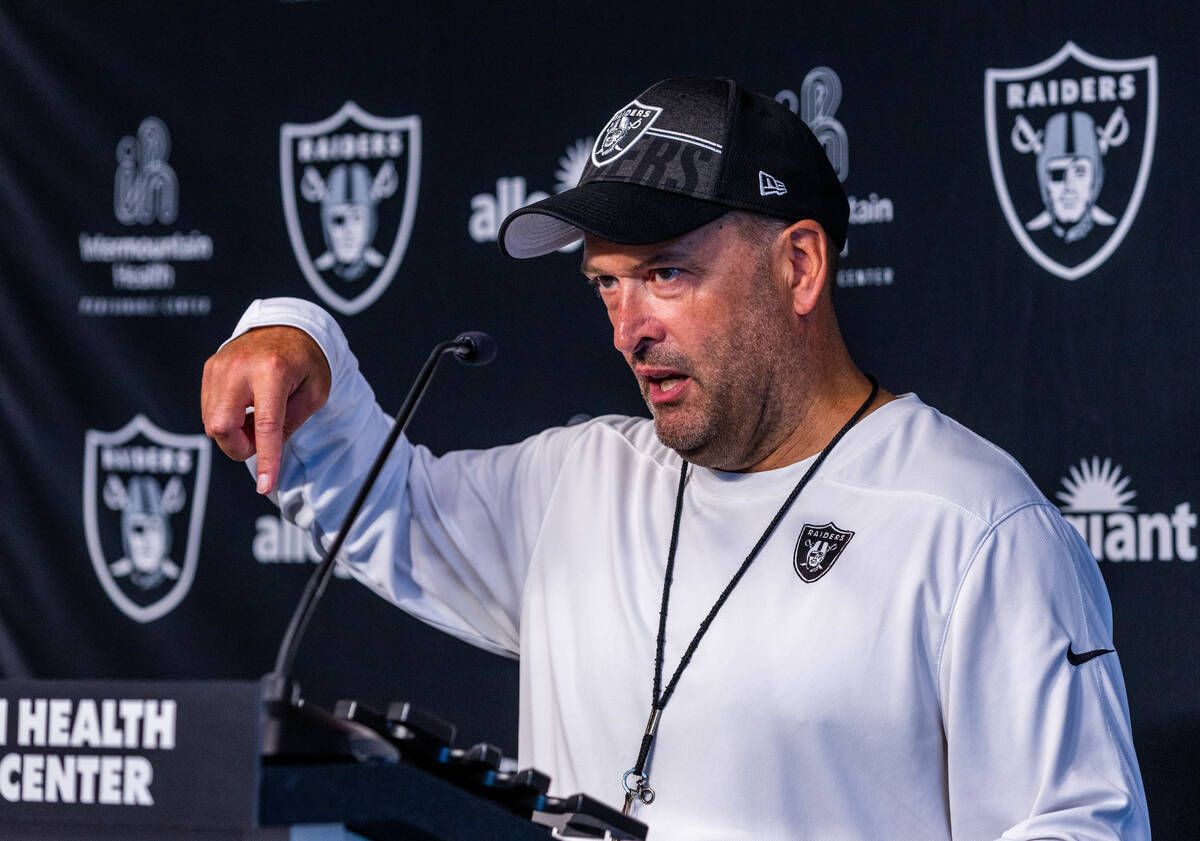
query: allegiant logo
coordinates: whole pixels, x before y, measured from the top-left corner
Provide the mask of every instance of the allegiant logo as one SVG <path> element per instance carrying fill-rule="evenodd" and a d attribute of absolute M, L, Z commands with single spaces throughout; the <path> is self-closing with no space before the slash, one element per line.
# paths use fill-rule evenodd
<path fill-rule="evenodd" d="M 1064 517 L 1082 536 L 1098 561 L 1195 561 L 1199 555 L 1192 535 L 1199 519 L 1188 501 L 1180 502 L 1169 512 L 1141 512 L 1129 504 L 1138 493 L 1129 488 L 1130 479 L 1111 459 L 1095 456 L 1069 468 L 1069 476 L 1061 478 L 1063 489 L 1056 494 Z"/>

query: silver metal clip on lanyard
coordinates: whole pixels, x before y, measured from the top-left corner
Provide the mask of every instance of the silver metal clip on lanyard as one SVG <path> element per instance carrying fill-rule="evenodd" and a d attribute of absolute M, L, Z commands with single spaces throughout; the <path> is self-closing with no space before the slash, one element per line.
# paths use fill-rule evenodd
<path fill-rule="evenodd" d="M 626 793 L 622 814 L 629 815 L 635 798 L 647 805 L 653 804 L 655 797 L 655 792 L 648 784 L 648 775 L 636 767 L 628 770 L 622 777 L 622 785 Z M 662 708 L 656 705 L 652 707 L 651 715 L 648 721 L 643 741 L 647 745 L 653 741 L 662 712 Z M 639 766 L 644 765 L 644 760 L 639 759 Z M 633 779 L 632 786 L 629 780 Z"/>

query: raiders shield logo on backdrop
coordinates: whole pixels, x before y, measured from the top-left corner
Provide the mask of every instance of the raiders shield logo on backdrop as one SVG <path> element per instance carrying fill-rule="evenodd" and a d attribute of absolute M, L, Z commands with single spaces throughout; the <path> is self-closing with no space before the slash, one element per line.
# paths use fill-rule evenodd
<path fill-rule="evenodd" d="M 210 473 L 211 453 L 209 441 L 204 434 L 184 435 L 164 432 L 140 413 L 116 432 L 86 431 L 83 500 L 86 540 L 93 567 L 106 593 L 117 607 L 133 620 L 146 623 L 164 616 L 180 603 L 190 588 L 196 569 Z"/>
<path fill-rule="evenodd" d="M 985 76 L 985 115 L 989 158 L 996 191 L 1008 225 L 1026 252 L 1046 270 L 1069 281 L 1080 278 L 1103 264 L 1122 242 L 1140 207 L 1152 163 L 1157 121 L 1157 66 L 1155 56 L 1123 60 L 1097 58 L 1068 41 L 1055 55 L 1038 64 L 1018 69 L 987 69 Z"/>
<path fill-rule="evenodd" d="M 661 107 L 644 105 L 635 99 L 614 114 L 599 134 L 593 147 L 592 162 L 597 167 L 609 164 L 616 160 L 622 155 L 648 131 L 662 111 Z"/>
<path fill-rule="evenodd" d="M 839 529 L 831 522 L 821 526 L 805 525 L 798 538 L 794 553 L 794 569 L 801 579 L 808 583 L 814 582 L 823 576 L 831 568 L 854 535 L 854 532 Z"/>
<path fill-rule="evenodd" d="M 371 305 L 385 291 L 398 270 L 410 238 L 418 196 L 421 150 L 420 118 L 415 115 L 396 118 L 376 117 L 349 100 L 333 116 L 313 124 L 284 123 L 280 136 L 280 174 L 285 217 L 293 251 L 308 282 L 326 304 L 349 316 Z"/>

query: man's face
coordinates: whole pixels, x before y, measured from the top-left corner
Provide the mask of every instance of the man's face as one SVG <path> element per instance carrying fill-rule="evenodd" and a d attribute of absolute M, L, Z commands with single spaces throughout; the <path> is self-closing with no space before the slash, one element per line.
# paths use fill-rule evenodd
<path fill-rule="evenodd" d="M 788 351 L 794 314 L 789 292 L 771 277 L 766 243 L 749 243 L 727 216 L 672 241 L 646 246 L 626 246 L 587 236 L 582 270 L 597 289 L 613 326 L 614 343 L 634 372 L 661 441 L 694 463 L 726 470 L 746 470 L 791 431 L 782 429 L 782 408 L 788 399 L 783 370 L 799 362 Z"/>
<path fill-rule="evenodd" d="M 1079 221 L 1090 206 L 1094 177 L 1094 169 L 1091 159 L 1084 157 L 1058 157 L 1047 162 L 1048 190 L 1054 215 L 1061 223 L 1072 224 Z"/>
<path fill-rule="evenodd" d="M 370 206 L 360 203 L 347 203 L 333 206 L 330 211 L 328 223 L 328 230 L 330 245 L 339 263 L 350 264 L 357 262 L 368 244 L 367 240 L 370 220 Z"/>

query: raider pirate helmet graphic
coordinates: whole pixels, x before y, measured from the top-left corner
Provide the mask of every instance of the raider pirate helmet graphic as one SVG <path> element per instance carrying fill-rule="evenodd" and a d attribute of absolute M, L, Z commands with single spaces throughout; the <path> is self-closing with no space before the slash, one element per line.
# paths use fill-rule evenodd
<path fill-rule="evenodd" d="M 1113 114 L 1124 131 L 1114 137 L 1105 135 L 1107 142 L 1102 144 L 1093 118 L 1085 112 L 1057 113 L 1047 121 L 1041 141 L 1030 151 L 1037 151 L 1037 170 L 1038 184 L 1045 210 L 1025 225 L 1028 230 L 1039 230 L 1049 227 L 1066 242 L 1073 242 L 1087 236 L 1094 223 L 1106 226 L 1114 225 L 1116 219 L 1096 205 L 1103 184 L 1104 168 L 1102 155 L 1107 149 L 1117 145 L 1128 135 L 1128 123 L 1124 119 L 1123 111 L 1119 108 Z"/>
<path fill-rule="evenodd" d="M 117 578 L 128 576 L 134 585 L 143 590 L 150 590 L 167 579 L 179 579 L 180 567 L 166 555 L 172 550 L 171 515 L 181 510 L 185 504 L 186 492 L 178 477 L 172 477 L 163 488 L 153 476 L 135 475 L 124 485 L 116 474 L 110 474 L 104 486 L 104 501 L 109 508 L 120 512 L 121 535 L 124 554 L 119 560 L 109 565 L 110 572 Z"/>
<path fill-rule="evenodd" d="M 1128 60 L 1098 59 L 1069 42 L 1052 57 L 1036 65 L 1014 69 L 987 69 L 985 76 L 985 116 L 989 159 L 995 187 L 1007 223 L 1023 249 L 1045 270 L 1071 281 L 1098 269 L 1116 250 L 1134 221 L 1143 196 L 1152 161 L 1157 121 L 1157 64 L 1154 56 Z"/>
<path fill-rule="evenodd" d="M 327 179 L 323 179 L 315 168 L 307 167 L 300 187 L 305 198 L 320 204 L 322 228 L 327 250 L 314 261 L 315 268 L 322 271 L 332 269 L 337 276 L 347 281 L 359 279 L 369 268 L 379 268 L 385 263 L 384 257 L 372 245 L 378 224 L 378 203 L 394 194 L 399 180 L 392 162 L 386 161 L 373 178 L 365 165 L 358 163 L 337 165 L 331 170 Z"/>
<path fill-rule="evenodd" d="M 163 431 L 141 413 L 115 432 L 88 430 L 85 437 L 83 505 L 86 542 L 94 570 L 106 594 L 118 609 L 137 622 L 151 622 L 171 612 L 188 594 L 197 567 L 211 465 L 211 444 L 204 434 L 184 435 Z"/>
<path fill-rule="evenodd" d="M 408 245 L 416 210 L 421 158 L 421 126 L 419 116 L 381 117 L 368 113 L 353 102 L 347 102 L 327 119 L 311 123 L 284 123 L 280 133 L 280 172 L 282 197 L 289 238 L 302 273 L 324 303 L 347 316 L 363 311 L 381 296 L 396 275 Z"/>

